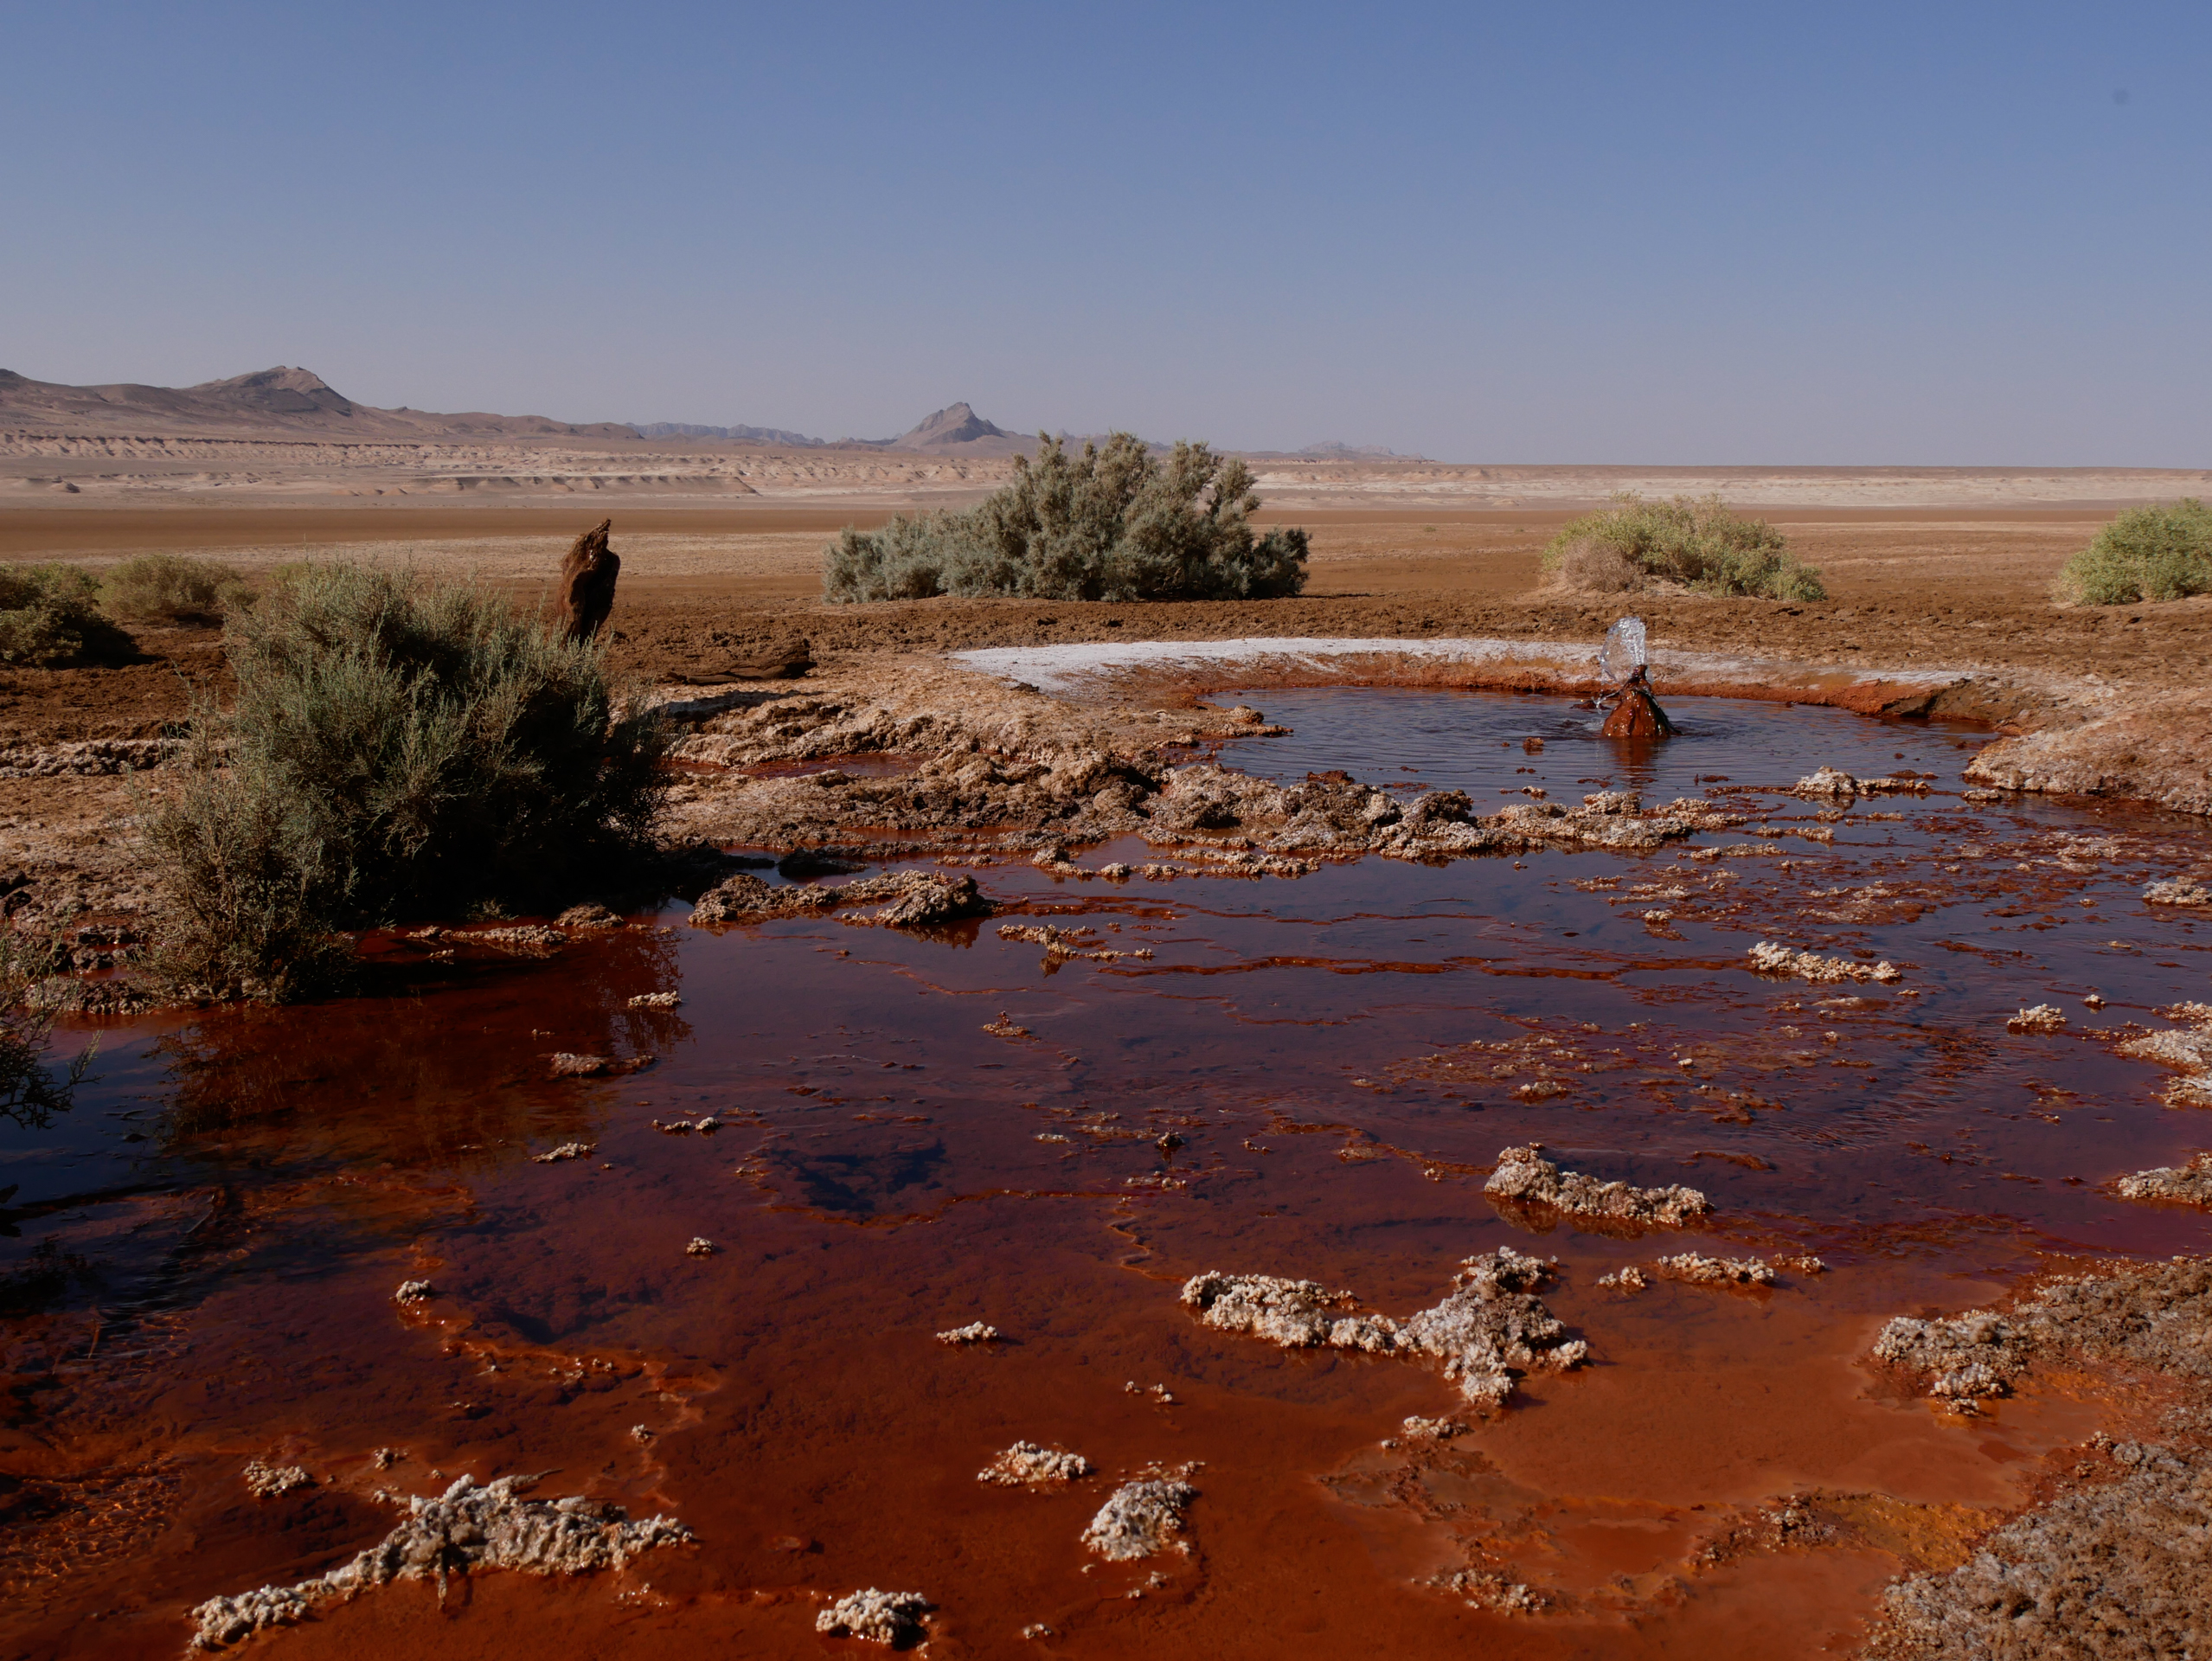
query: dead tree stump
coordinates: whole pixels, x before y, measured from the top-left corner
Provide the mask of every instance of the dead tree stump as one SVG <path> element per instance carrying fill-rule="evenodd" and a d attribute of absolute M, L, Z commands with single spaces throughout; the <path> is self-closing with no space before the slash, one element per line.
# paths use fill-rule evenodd
<path fill-rule="evenodd" d="M 562 563 L 559 587 L 565 638 L 573 642 L 588 642 L 595 637 L 611 612 L 621 561 L 608 545 L 610 518 L 577 538 Z"/>

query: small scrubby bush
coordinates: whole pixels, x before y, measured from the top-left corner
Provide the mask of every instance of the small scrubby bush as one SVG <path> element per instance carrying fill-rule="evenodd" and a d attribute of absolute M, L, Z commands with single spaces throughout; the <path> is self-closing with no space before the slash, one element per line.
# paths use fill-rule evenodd
<path fill-rule="evenodd" d="M 1542 555 L 1548 580 L 1557 586 L 1605 593 L 1643 587 L 1654 578 L 1711 593 L 1812 601 L 1826 598 L 1818 572 L 1789 555 L 1782 532 L 1763 521 L 1744 518 L 1731 512 L 1718 495 L 1657 503 L 1626 491 L 1613 497 L 1615 506 L 1576 518 L 1556 534 Z"/>
<path fill-rule="evenodd" d="M 2183 498 L 2171 504 L 2145 506 L 2124 511 L 2101 530 L 2088 547 L 2068 561 L 2058 578 L 2054 593 L 2061 600 L 2094 606 L 2176 600 L 2212 592 L 2212 511 L 2198 498 Z"/>
<path fill-rule="evenodd" d="M 169 554 L 157 553 L 137 556 L 106 572 L 100 582 L 100 606 L 112 615 L 183 622 L 212 622 L 250 602 L 253 590 L 239 573 L 222 564 Z"/>
<path fill-rule="evenodd" d="M 74 567 L 58 563 L 0 565 L 0 664 L 44 667 L 129 656 L 134 647 L 130 637 L 100 612 L 96 605 L 98 587 L 87 574 Z"/>
<path fill-rule="evenodd" d="M 1305 584 L 1309 538 L 1302 529 L 1253 532 L 1248 516 L 1260 506 L 1249 469 L 1241 459 L 1219 457 L 1203 444 L 1179 443 L 1164 461 L 1132 434 L 1119 433 L 1071 459 L 1057 439 L 1042 439 L 1035 459 L 1016 457 L 1011 482 L 972 510 L 896 518 L 874 534 L 847 529 L 824 555 L 825 597 L 842 601 L 926 598 L 936 595 L 1005 595 L 1064 600 L 1220 600 L 1294 596 Z"/>
<path fill-rule="evenodd" d="M 342 564 L 311 567 L 229 619 L 225 649 L 240 689 L 231 712 L 201 711 L 182 781 L 146 814 L 146 838 L 166 893 L 162 966 L 173 983 L 220 995 L 288 999 L 330 984 L 348 956 L 338 931 L 412 917 L 457 917 L 485 908 L 549 909 L 645 843 L 662 801 L 662 733 L 650 715 L 623 713 L 595 647 L 569 643 L 484 592 Z"/>

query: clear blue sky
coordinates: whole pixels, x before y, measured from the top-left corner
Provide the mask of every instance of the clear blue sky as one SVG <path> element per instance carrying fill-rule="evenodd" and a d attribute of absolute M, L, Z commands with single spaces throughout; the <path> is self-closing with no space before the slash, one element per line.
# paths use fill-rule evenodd
<path fill-rule="evenodd" d="M 1461 461 L 2212 464 L 2212 7 L 2189 5 L 985 6 L 5 4 L 2 3 L 0 365 L 50 381 L 185 383 L 284 362 L 309 366 L 362 401 L 594 419 L 766 424 L 830 435 L 884 436 L 961 397 L 998 422 L 1288 448 L 1332 437 Z"/>

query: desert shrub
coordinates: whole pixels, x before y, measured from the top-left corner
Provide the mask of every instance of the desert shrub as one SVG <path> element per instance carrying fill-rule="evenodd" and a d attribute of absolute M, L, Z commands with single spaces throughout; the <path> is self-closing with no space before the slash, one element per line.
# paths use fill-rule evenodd
<path fill-rule="evenodd" d="M 239 690 L 230 712 L 200 711 L 180 782 L 146 813 L 146 839 L 165 894 L 160 966 L 171 983 L 221 995 L 290 999 L 330 985 L 348 957 L 338 931 L 410 918 L 546 908 L 635 852 L 647 841 L 662 799 L 662 732 L 649 715 L 625 714 L 595 646 L 570 643 L 473 587 L 433 585 L 404 575 L 337 564 L 311 567 L 228 620 L 225 648 Z"/>
<path fill-rule="evenodd" d="M 56 1113 L 68 1108 L 75 1086 L 81 1081 L 95 1052 L 89 1045 L 70 1068 L 58 1074 L 43 1061 L 51 1031 L 53 1001 L 48 995 L 49 981 L 69 969 L 68 948 L 59 927 L 40 930 L 0 922 L 0 1118 L 29 1128 L 44 1128 Z"/>
<path fill-rule="evenodd" d="M 106 573 L 100 582 L 100 605 L 114 616 L 210 623 L 251 600 L 253 590 L 239 573 L 222 564 L 163 553 L 136 556 Z"/>
<path fill-rule="evenodd" d="M 1596 592 L 1620 592 L 1619 581 L 1638 587 L 1655 579 L 1716 594 L 1810 600 L 1826 598 L 1817 571 L 1790 555 L 1783 533 L 1764 521 L 1747 519 L 1730 511 L 1718 495 L 1655 503 L 1627 491 L 1613 497 L 1614 506 L 1574 519 L 1554 537 L 1542 556 L 1548 580 L 1559 587 L 1579 587 L 1583 577 L 1602 583 Z"/>
<path fill-rule="evenodd" d="M 849 525 L 824 552 L 824 594 L 834 601 L 925 599 L 950 592 L 971 592 L 947 582 L 947 572 L 961 568 L 972 539 L 965 526 L 968 515 L 939 511 L 913 517 L 896 516 L 879 531 L 861 534 Z"/>
<path fill-rule="evenodd" d="M 1248 517 L 1260 506 L 1248 467 L 1241 459 L 1219 457 L 1203 444 L 1179 443 L 1164 460 L 1131 434 L 1118 433 L 1071 458 L 1058 440 L 1042 438 L 1035 459 L 1016 457 L 1013 480 L 973 510 L 897 517 L 873 534 L 848 529 L 824 553 L 824 593 L 840 601 L 984 595 L 1109 601 L 1272 598 L 1298 594 L 1305 583 L 1309 538 L 1302 529 L 1254 533 Z"/>
<path fill-rule="evenodd" d="M 44 667 L 128 657 L 135 650 L 131 638 L 97 609 L 97 583 L 81 569 L 61 563 L 0 564 L 0 664 Z"/>
<path fill-rule="evenodd" d="M 1547 558 L 1554 585 L 1578 593 L 1613 593 L 1642 590 L 1646 585 L 1644 567 L 1617 546 L 1592 538 L 1581 538 L 1558 549 L 1555 559 Z"/>
<path fill-rule="evenodd" d="M 2197 498 L 2183 498 L 2173 503 L 2139 507 L 2121 513 L 2064 567 L 2054 587 L 2056 599 L 2080 604 L 2110 605 L 2176 600 L 2212 592 L 2212 510 Z"/>

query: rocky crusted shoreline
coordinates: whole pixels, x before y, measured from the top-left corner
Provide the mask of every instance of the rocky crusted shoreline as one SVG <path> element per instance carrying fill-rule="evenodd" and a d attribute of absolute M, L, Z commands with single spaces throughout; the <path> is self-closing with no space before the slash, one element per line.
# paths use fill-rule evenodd
<path fill-rule="evenodd" d="M 2004 1307 L 1933 1319 L 1899 1318 L 1882 1330 L 1873 1351 L 1933 1395 L 1972 1415 L 1978 1400 L 2010 1394 L 2039 1369 L 2074 1366 L 2150 1389 L 2145 1400 L 2165 1401 L 2149 1437 L 2093 1439 L 2066 1477 L 2036 1505 L 1986 1534 L 1965 1563 L 1946 1573 L 1907 1575 L 1889 1587 L 1866 1655 L 1882 1661 L 1962 1661 L 1995 1655 L 2152 1658 L 2206 1653 L 2212 1639 L 2212 1560 L 2204 1544 L 2212 1523 L 2212 1259 L 2178 1257 L 2166 1263 L 2114 1263 L 2024 1289 Z"/>
<path fill-rule="evenodd" d="M 1433 859 L 1522 853 L 1546 846 L 1638 850 L 1749 822 L 1699 798 L 1647 809 L 1632 792 L 1596 792 L 1571 805 L 1530 800 L 1483 814 L 1461 791 L 1433 792 L 1407 804 L 1341 773 L 1318 773 L 1285 786 L 1201 759 L 1201 744 L 1275 731 L 1252 709 L 1160 710 L 1140 705 L 1070 703 L 943 666 L 914 669 L 882 684 L 840 683 L 748 696 L 741 706 L 708 715 L 674 749 L 691 773 L 674 792 L 670 826 L 683 837 L 766 848 L 849 845 L 891 834 L 927 838 L 953 850 L 1055 850 L 1135 834 L 1157 845 L 1293 857 Z"/>

